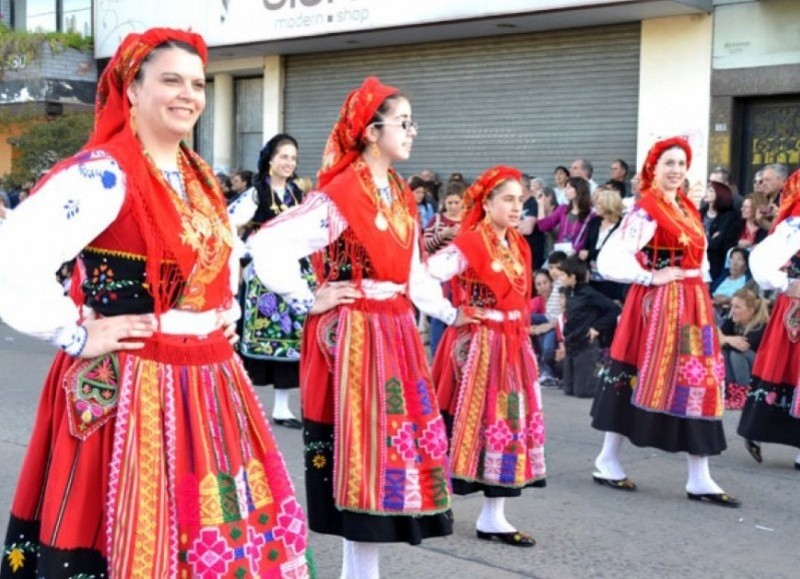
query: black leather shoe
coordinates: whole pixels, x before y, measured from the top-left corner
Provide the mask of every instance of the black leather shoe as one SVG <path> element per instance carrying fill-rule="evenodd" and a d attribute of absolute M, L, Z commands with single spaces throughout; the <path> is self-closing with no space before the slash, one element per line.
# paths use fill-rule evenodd
<path fill-rule="evenodd" d="M 705 501 L 722 506 L 737 508 L 741 506 L 741 502 L 734 497 L 725 493 L 701 493 L 699 494 L 687 492 L 687 498 L 694 501 Z"/>
<path fill-rule="evenodd" d="M 595 483 L 609 487 L 617 490 L 630 491 L 637 491 L 637 485 L 628 478 L 613 480 L 615 479 L 608 479 L 597 475 L 593 475 L 593 479 Z"/>
<path fill-rule="evenodd" d="M 478 530 L 476 532 L 478 539 L 489 540 L 497 539 L 506 544 L 519 547 L 533 547 L 536 543 L 535 539 L 526 533 L 518 531 L 506 532 L 485 532 Z"/>
<path fill-rule="evenodd" d="M 800 462 L 795 462 L 794 465 L 795 470 L 796 470 L 800 471 Z"/>
<path fill-rule="evenodd" d="M 272 421 L 275 425 L 284 427 L 292 429 L 302 429 L 302 422 L 296 418 L 281 419 L 273 418 Z"/>
<path fill-rule="evenodd" d="M 744 443 L 746 449 L 750 455 L 756 462 L 761 463 L 763 459 L 760 445 L 753 440 L 745 439 Z"/>

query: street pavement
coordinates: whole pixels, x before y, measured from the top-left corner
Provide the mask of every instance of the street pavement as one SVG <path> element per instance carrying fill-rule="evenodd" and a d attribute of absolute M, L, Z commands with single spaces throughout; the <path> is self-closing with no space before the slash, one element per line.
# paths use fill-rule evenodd
<path fill-rule="evenodd" d="M 588 414 L 591 401 L 565 397 L 560 390 L 545 390 L 544 399 L 548 436 L 547 450 L 548 488 L 526 490 L 520 498 L 507 500 L 508 520 L 530 533 L 539 541 L 533 549 L 521 549 L 475 539 L 474 523 L 482 504 L 481 495 L 454 498 L 455 531 L 452 537 L 425 541 L 421 546 L 387 545 L 381 548 L 381 570 L 383 578 L 418 579 L 456 577 L 460 579 L 565 578 L 797 578 L 800 565 L 800 472 L 793 469 L 795 450 L 784 446 L 764 445 L 764 464 L 758 465 L 749 457 L 735 431 L 739 412 L 727 413 L 724 421 L 730 449 L 711 460 L 712 475 L 729 492 L 744 501 L 740 510 L 687 501 L 684 490 L 686 467 L 684 456 L 625 446 L 623 455 L 627 473 L 640 487 L 637 493 L 622 492 L 592 484 L 592 461 L 601 446 L 602 434 L 591 429 Z M 8 512 L 33 421 L 42 383 L 54 351 L 49 345 L 23 336 L 0 324 L 0 533 L 5 534 Z M 320 579 L 338 578 L 341 559 L 341 539 L 312 533 L 309 538 Z M 274 426 L 273 431 L 286 460 L 301 502 L 304 498 L 301 432 Z M 265 409 L 271 408 L 272 388 L 257 389 Z"/>

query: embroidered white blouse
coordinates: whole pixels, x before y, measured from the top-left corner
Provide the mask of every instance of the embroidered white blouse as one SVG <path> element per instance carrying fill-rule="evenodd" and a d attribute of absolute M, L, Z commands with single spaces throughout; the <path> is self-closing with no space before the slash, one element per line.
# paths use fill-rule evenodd
<path fill-rule="evenodd" d="M 749 266 L 753 277 L 764 290 L 771 290 L 786 291 L 791 280 L 782 268 L 793 255 L 800 251 L 800 217 L 789 217 L 777 225 L 774 231 L 752 249 L 749 260 Z"/>
<path fill-rule="evenodd" d="M 268 289 L 280 295 L 298 312 L 305 313 L 313 306 L 314 296 L 301 275 L 298 260 L 324 248 L 337 239 L 348 228 L 348 224 L 335 205 L 324 192 L 311 192 L 300 206 L 293 207 L 274 219 L 249 238 L 247 245 L 258 276 Z M 397 284 L 390 282 L 365 279 L 362 283 L 362 289 L 368 298 L 379 300 L 388 299 L 407 292 L 411 300 L 423 312 L 452 325 L 457 316 L 457 311 L 443 295 L 440 284 L 426 271 L 420 260 L 419 249 L 419 230 L 415 228 L 410 278 L 407 284 Z"/>
<path fill-rule="evenodd" d="M 648 285 L 652 284 L 653 273 L 642 267 L 636 256 L 654 236 L 657 228 L 657 223 L 642 207 L 635 207 L 624 216 L 621 224 L 610 236 L 598 255 L 597 262 L 598 271 L 605 279 L 621 283 Z M 702 267 L 703 280 L 710 281 L 708 260 L 704 252 Z"/>
<path fill-rule="evenodd" d="M 82 334 L 77 331 L 80 311 L 54 276 L 61 264 L 74 258 L 115 220 L 122 207 L 125 194 L 125 177 L 112 157 L 97 151 L 88 158 L 57 173 L 36 193 L 16 208 L 0 229 L 0 247 L 6 248 L 0 267 L 0 319 L 16 330 L 51 342 L 66 349 Z M 183 193 L 178 167 L 163 172 L 176 192 Z M 231 254 L 231 286 L 234 293 L 238 280 L 238 257 Z M 224 315 L 234 321 L 240 312 L 234 299 L 234 306 Z"/>

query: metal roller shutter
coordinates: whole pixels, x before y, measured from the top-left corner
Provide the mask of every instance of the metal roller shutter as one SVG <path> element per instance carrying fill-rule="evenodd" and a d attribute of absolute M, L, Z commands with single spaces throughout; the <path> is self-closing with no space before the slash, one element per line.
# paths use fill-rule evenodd
<path fill-rule="evenodd" d="M 622 25 L 349 51 L 338 53 L 294 55 L 285 58 L 285 129 L 298 139 L 301 148 L 299 174 L 316 175 L 325 141 L 347 91 L 360 84 L 365 76 L 372 74 L 403 89 L 411 98 L 414 116 L 421 126 L 411 159 L 398 168 L 406 177 L 424 168 L 431 168 L 443 178 L 452 171 L 461 171 L 470 180 L 491 164 L 507 163 L 550 181 L 555 165 L 568 164 L 577 157 L 585 157 L 595 164 L 595 180 L 605 180 L 610 161 L 617 157 L 635 160 L 637 131 L 640 24 Z"/>

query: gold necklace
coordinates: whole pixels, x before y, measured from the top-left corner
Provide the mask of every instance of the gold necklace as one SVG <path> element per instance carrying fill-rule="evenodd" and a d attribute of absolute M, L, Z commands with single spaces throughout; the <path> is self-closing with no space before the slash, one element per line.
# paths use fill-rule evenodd
<path fill-rule="evenodd" d="M 274 212 L 272 213 L 278 214 L 289 209 L 286 203 L 282 202 L 278 206 L 278 199 L 275 190 L 270 182 L 270 188 L 272 203 L 270 206 L 270 210 Z M 287 189 L 292 197 L 293 203 L 293 207 L 299 204 L 297 199 L 292 189 L 287 182 L 284 188 L 284 193 Z"/>
<path fill-rule="evenodd" d="M 520 294 L 524 294 L 527 288 L 522 254 L 511 240 L 507 240 L 507 245 L 502 243 L 498 236 L 489 223 L 484 222 L 481 226 L 482 238 L 491 260 L 491 269 L 496 273 L 504 273 L 514 289 Z"/>

